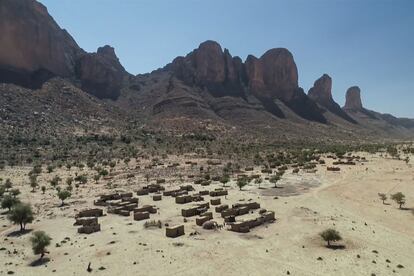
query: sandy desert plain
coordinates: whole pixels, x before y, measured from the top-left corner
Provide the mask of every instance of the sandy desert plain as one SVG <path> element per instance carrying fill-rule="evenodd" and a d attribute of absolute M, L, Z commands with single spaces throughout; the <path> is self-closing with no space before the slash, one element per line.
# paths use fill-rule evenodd
<path fill-rule="evenodd" d="M 275 212 L 276 221 L 253 228 L 247 233 L 238 233 L 228 230 L 229 224 L 219 229 L 207 230 L 195 223 L 196 217 L 183 218 L 180 210 L 196 203 L 176 204 L 172 196 L 163 196 L 161 201 L 153 201 L 152 194 L 137 196 L 135 191 L 148 184 L 143 169 L 137 169 L 137 164 L 143 168 L 148 160 L 132 160 L 129 164 L 119 161 L 106 178 L 95 182 L 92 178 L 94 171 L 87 168 L 57 168 L 48 174 L 45 167 L 38 178 L 39 186 L 47 186 L 45 194 L 38 188 L 32 193 L 27 174 L 33 167 L 8 167 L 0 171 L 0 178 L 12 180 L 14 187 L 21 191 L 20 200 L 32 204 L 35 220 L 27 226 L 28 232 L 43 230 L 52 237 L 45 263 L 35 266 L 31 265 L 40 257 L 33 254 L 30 242 L 30 233 L 19 234 L 17 225 L 11 224 L 7 218 L 7 210 L 0 210 L 0 275 L 212 275 L 414 275 L 414 216 L 411 209 L 414 205 L 414 170 L 411 163 L 383 156 L 379 154 L 353 153 L 366 157 L 366 161 L 358 162 L 355 166 L 340 165 L 341 172 L 326 171 L 334 160 L 323 156 L 327 164 L 318 164 L 314 172 L 301 171 L 295 175 L 289 167 L 275 189 L 266 179 L 259 189 L 253 181 L 240 191 L 233 177 L 226 186 L 228 196 L 221 196 L 221 204 L 258 202 L 262 208 Z M 151 214 L 149 220 L 162 221 L 161 227 L 144 228 L 145 220 L 135 221 L 132 215 L 128 217 L 107 213 L 107 208 L 99 206 L 106 214 L 98 219 L 102 230 L 91 234 L 77 234 L 78 226 L 74 226 L 75 216 L 81 209 L 96 208 L 94 201 L 101 195 L 116 192 L 134 192 L 134 197 L 139 197 L 139 207 L 148 204 L 157 206 L 157 214 Z M 215 180 L 208 186 L 196 185 L 186 176 L 200 170 L 184 161 L 190 161 L 204 164 L 207 160 L 169 156 L 164 165 L 157 168 L 157 178 L 166 178 L 165 189 L 170 190 L 190 183 L 195 189 L 192 193 L 202 190 L 212 190 L 224 186 Z M 63 206 L 48 182 L 55 176 L 60 175 L 62 188 L 66 178 L 76 174 L 86 174 L 90 179 L 88 183 L 73 189 L 72 195 Z M 337 249 L 328 248 L 318 233 L 328 228 L 333 228 L 339 231 L 344 240 L 335 243 Z M 383 204 L 377 193 L 391 194 L 402 191 L 406 196 L 406 206 L 401 211 L 396 203 L 389 199 Z M 165 225 L 184 225 L 186 234 L 175 238 L 166 237 Z M 221 216 L 210 206 L 213 218 L 220 225 L 224 224 Z M 239 220 L 257 216 L 258 210 L 251 213 L 235 218 Z M 259 166 L 244 174 L 261 174 Z M 173 176 L 178 171 L 184 176 L 181 182 Z M 212 197 L 207 195 L 203 199 L 209 203 Z M 87 268 L 90 262 L 92 271 L 88 273 Z M 179 163 L 178 167 L 167 166 L 174 163 Z M 155 183 L 154 174 L 149 181 Z"/>

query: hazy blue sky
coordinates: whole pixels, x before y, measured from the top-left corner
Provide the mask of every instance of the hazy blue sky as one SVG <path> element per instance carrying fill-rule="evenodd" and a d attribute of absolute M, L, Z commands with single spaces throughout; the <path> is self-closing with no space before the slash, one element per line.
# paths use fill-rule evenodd
<path fill-rule="evenodd" d="M 81 47 L 88 51 L 96 51 L 97 47 L 107 44 L 114 46 L 117 54 L 125 68 L 133 74 L 149 72 L 163 66 L 179 55 L 185 55 L 204 41 L 209 39 L 217 41 L 233 55 L 238 55 L 244 60 L 249 53 L 259 57 L 268 49 L 278 47 L 286 47 L 292 52 L 298 67 L 300 84 L 307 92 L 316 79 L 326 72 L 333 78 L 333 94 L 336 101 L 343 105 L 346 88 L 355 85 L 361 86 L 364 104 L 367 108 L 400 116 L 414 117 L 414 0 L 288 0 L 284 1 L 258 0 L 163 0 L 41 0 L 61 27 L 69 31 Z"/>

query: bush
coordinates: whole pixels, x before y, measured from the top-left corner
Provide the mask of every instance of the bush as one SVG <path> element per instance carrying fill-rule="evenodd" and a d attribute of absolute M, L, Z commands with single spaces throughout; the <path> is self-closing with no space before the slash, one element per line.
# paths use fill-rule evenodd
<path fill-rule="evenodd" d="M 327 242 L 328 247 L 331 245 L 330 242 L 335 242 L 341 240 L 342 240 L 342 238 L 339 233 L 339 232 L 334 229 L 327 229 L 319 234 L 322 238 L 323 240 Z"/>
<path fill-rule="evenodd" d="M 35 231 L 30 239 L 32 244 L 32 249 L 35 255 L 39 255 L 40 253 L 40 259 L 42 259 L 46 253 L 49 253 L 46 251 L 46 247 L 50 245 L 51 238 L 43 231 Z"/>
<path fill-rule="evenodd" d="M 31 223 L 34 219 L 32 209 L 30 205 L 22 203 L 19 203 L 14 205 L 10 212 L 8 216 L 8 219 L 15 224 L 20 224 L 20 231 L 24 231 L 27 223 Z"/>

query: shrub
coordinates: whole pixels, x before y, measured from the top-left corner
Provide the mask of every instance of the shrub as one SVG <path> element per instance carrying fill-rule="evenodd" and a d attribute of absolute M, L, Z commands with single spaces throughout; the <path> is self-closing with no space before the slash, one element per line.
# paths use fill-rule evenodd
<path fill-rule="evenodd" d="M 42 259 L 46 253 L 49 253 L 46 251 L 46 247 L 50 245 L 51 237 L 47 235 L 44 231 L 35 231 L 30 239 L 30 240 L 32 244 L 32 249 L 35 255 L 39 255 L 40 253 L 40 259 Z"/>
<path fill-rule="evenodd" d="M 31 223 L 34 219 L 32 209 L 30 205 L 22 203 L 19 203 L 14 205 L 10 212 L 7 218 L 15 224 L 20 224 L 20 231 L 24 231 L 27 223 Z"/>

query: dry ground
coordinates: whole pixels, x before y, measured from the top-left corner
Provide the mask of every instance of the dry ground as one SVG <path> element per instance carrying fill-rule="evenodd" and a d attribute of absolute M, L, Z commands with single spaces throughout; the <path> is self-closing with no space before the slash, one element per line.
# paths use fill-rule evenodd
<path fill-rule="evenodd" d="M 29 229 L 46 231 L 53 239 L 49 255 L 50 261 L 45 265 L 33 267 L 29 264 L 38 258 L 32 254 L 29 241 L 30 234 L 19 236 L 9 235 L 18 228 L 8 222 L 4 213 L 0 217 L 0 271 L 0 276 L 12 271 L 17 275 L 85 275 L 88 262 L 92 263 L 92 275 L 225 275 L 319 275 L 414 275 L 414 215 L 408 210 L 399 210 L 394 202 L 384 206 L 376 194 L 382 192 L 389 194 L 400 191 L 407 195 L 407 207 L 414 207 L 414 169 L 402 161 L 383 158 L 377 155 L 367 155 L 368 162 L 354 166 L 341 166 L 341 172 L 327 172 L 325 165 L 319 165 L 316 173 L 301 172 L 294 176 L 289 169 L 279 184 L 285 188 L 273 189 L 270 184 L 263 184 L 264 189 L 259 189 L 252 184 L 239 191 L 234 182 L 229 183 L 229 196 L 221 201 L 229 204 L 251 199 L 260 203 L 264 208 L 275 211 L 277 219 L 275 223 L 259 227 L 246 234 L 235 233 L 226 230 L 216 231 L 203 230 L 195 224 L 195 218 L 190 218 L 185 224 L 186 235 L 175 239 L 165 238 L 165 229 L 144 229 L 143 222 L 133 221 L 132 216 L 128 218 L 110 214 L 99 219 L 103 231 L 89 235 L 80 235 L 73 224 L 76 211 L 93 206 L 93 201 L 98 195 L 109 191 L 107 181 L 103 180 L 96 184 L 92 181 L 75 191 L 65 207 L 59 207 L 60 202 L 46 181 L 58 173 L 64 179 L 69 174 L 74 175 L 75 171 L 59 170 L 50 174 L 44 173 L 39 179 L 40 184 L 49 187 L 45 195 L 38 191 L 31 193 L 26 176 L 30 168 L 8 168 L 0 173 L 1 178 L 11 178 L 22 192 L 21 199 L 32 204 L 36 214 L 36 221 L 28 226 Z M 179 210 L 184 206 L 175 204 L 172 198 L 164 196 L 162 201 L 154 202 L 147 195 L 140 198 L 140 205 L 147 203 L 155 204 L 160 212 L 150 217 L 168 224 L 184 223 Z M 125 176 L 126 166 L 118 165 L 111 182 L 117 184 L 117 190 L 133 191 L 144 184 L 143 175 L 127 180 Z M 317 234 L 328 227 L 333 227 L 341 233 L 344 239 L 341 243 L 347 248 L 337 250 L 327 249 Z M 167 188 L 181 184 L 167 180 Z M 217 183 L 206 187 L 210 190 L 221 185 Z M 193 231 L 198 231 L 199 235 L 189 236 Z M 186 173 L 183 165 L 178 169 Z M 193 185 L 198 189 L 205 189 L 197 185 Z M 132 168 L 136 165 L 132 163 L 128 166 Z M 400 263 L 404 268 L 396 268 Z"/>

